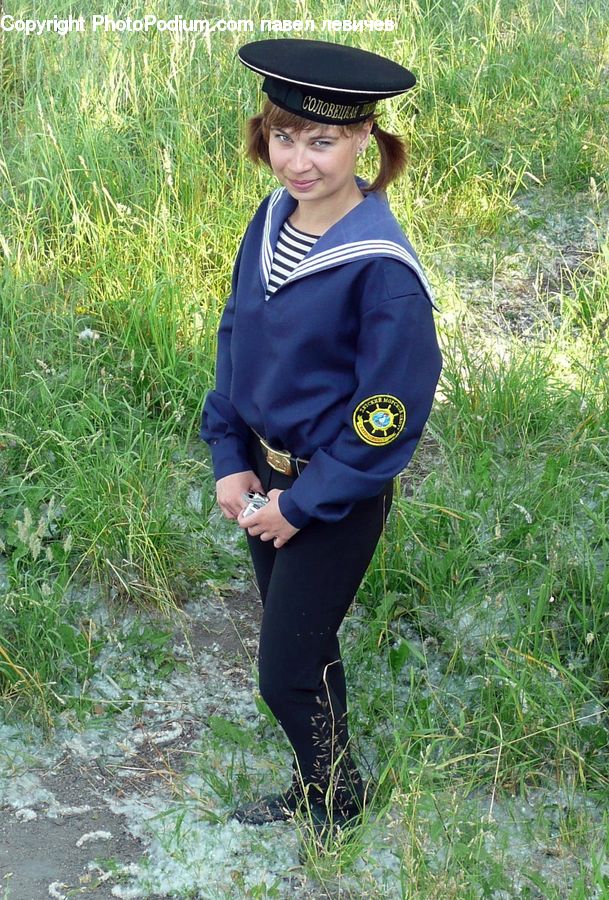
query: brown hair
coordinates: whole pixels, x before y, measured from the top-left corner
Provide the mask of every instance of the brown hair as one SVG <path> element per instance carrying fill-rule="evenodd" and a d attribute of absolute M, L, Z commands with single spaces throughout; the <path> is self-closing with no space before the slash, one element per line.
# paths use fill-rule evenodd
<path fill-rule="evenodd" d="M 256 164 L 264 163 L 271 168 L 268 146 L 270 128 L 295 128 L 298 132 L 318 127 L 318 123 L 282 109 L 267 99 L 262 112 L 248 119 L 247 124 L 247 156 Z M 373 121 L 371 133 L 376 139 L 380 156 L 380 169 L 374 181 L 367 188 L 361 188 L 362 192 L 383 192 L 388 184 L 399 176 L 405 168 L 407 160 L 407 146 L 402 138 L 380 128 L 376 122 L 377 114 L 373 114 L 364 121 Z M 349 125 L 339 125 L 341 135 L 348 136 L 362 128 L 363 122 Z"/>

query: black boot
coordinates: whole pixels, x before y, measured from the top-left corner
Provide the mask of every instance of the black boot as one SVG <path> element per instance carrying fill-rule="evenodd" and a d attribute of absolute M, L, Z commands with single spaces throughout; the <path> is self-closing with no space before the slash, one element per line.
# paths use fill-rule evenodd
<path fill-rule="evenodd" d="M 260 825 L 292 818 L 300 802 L 300 797 L 290 788 L 280 794 L 267 795 L 255 801 L 241 805 L 234 810 L 231 817 L 244 824 Z"/>
<path fill-rule="evenodd" d="M 335 776 L 330 807 L 324 799 L 311 797 L 312 802 L 302 809 L 304 820 L 306 837 L 299 850 L 299 861 L 303 866 L 312 854 L 320 854 L 332 847 L 333 842 L 341 833 L 341 840 L 348 839 L 357 834 L 357 826 L 362 823 L 372 785 L 364 783 L 357 769 L 348 756 Z"/>
<path fill-rule="evenodd" d="M 309 809 L 304 811 L 305 819 L 305 837 L 300 846 L 298 856 L 300 865 L 304 865 L 312 854 L 315 855 L 322 854 L 332 847 L 333 841 L 337 839 L 340 831 L 347 840 L 362 821 L 362 807 L 356 803 L 351 808 L 329 813 L 325 804 L 310 804 Z"/>

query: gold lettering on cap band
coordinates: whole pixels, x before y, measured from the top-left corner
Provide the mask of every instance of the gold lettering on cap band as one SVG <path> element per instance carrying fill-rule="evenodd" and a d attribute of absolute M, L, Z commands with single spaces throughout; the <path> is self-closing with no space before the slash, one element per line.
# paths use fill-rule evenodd
<path fill-rule="evenodd" d="M 332 102 L 326 101 L 311 95 L 305 95 L 302 102 L 302 109 L 320 115 L 337 119 L 344 119 L 367 115 L 373 112 L 375 108 L 375 102 L 353 105 L 344 105 Z"/>

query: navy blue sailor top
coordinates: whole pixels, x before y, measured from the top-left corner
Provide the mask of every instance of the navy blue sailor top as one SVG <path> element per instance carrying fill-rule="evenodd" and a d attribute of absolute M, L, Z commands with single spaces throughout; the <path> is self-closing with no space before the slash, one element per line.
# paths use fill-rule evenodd
<path fill-rule="evenodd" d="M 279 498 L 281 514 L 297 529 L 314 519 L 335 522 L 347 515 L 356 501 L 379 494 L 386 482 L 408 466 L 429 415 L 442 365 L 433 316 L 433 294 L 415 252 L 390 209 L 385 194 L 373 192 L 324 233 L 275 292 L 265 300 L 273 253 L 281 226 L 298 204 L 283 186 L 264 198 L 242 237 L 232 274 L 231 291 L 222 315 L 218 332 L 215 388 L 208 392 L 202 407 L 200 438 L 210 446 L 215 479 L 251 469 L 248 446 L 252 428 L 275 448 L 309 460 L 309 464 Z M 367 183 L 356 176 L 359 187 Z"/>

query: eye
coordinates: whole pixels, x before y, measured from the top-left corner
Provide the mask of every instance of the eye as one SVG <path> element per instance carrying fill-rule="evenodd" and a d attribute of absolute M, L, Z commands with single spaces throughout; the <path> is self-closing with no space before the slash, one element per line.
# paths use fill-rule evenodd
<path fill-rule="evenodd" d="M 318 139 L 314 141 L 314 143 L 322 147 L 332 147 L 334 143 L 330 140 L 324 139 Z"/>
<path fill-rule="evenodd" d="M 273 134 L 273 138 L 279 140 L 279 142 L 284 142 L 284 143 L 291 140 L 291 138 L 287 135 L 283 133 L 277 132 Z M 283 140 L 285 137 L 285 141 Z"/>

